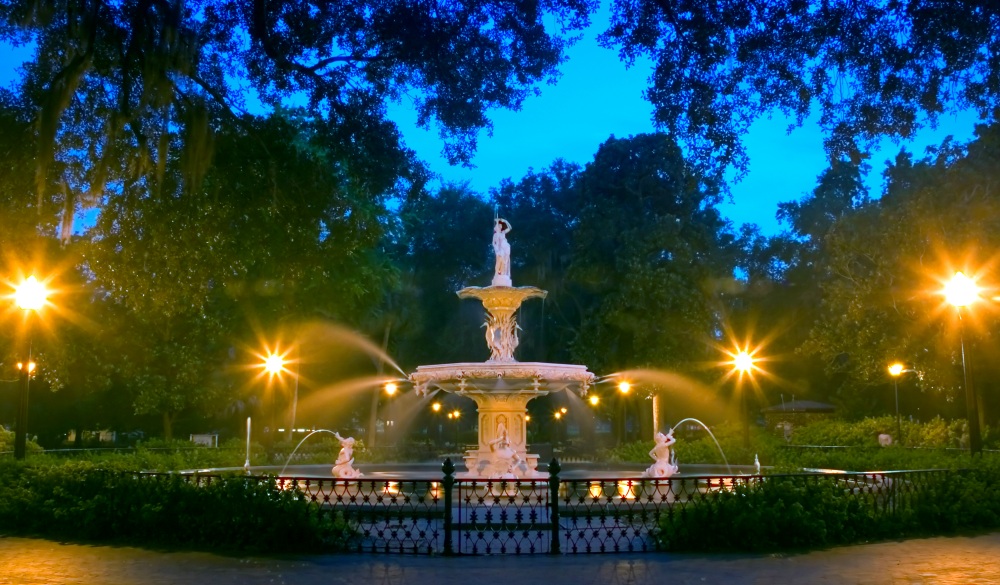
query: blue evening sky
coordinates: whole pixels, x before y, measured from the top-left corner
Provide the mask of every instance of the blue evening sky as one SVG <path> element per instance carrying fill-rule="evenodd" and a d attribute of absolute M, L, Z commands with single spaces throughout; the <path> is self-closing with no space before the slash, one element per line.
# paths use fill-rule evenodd
<path fill-rule="evenodd" d="M 425 130 L 416 127 L 414 110 L 405 101 L 390 107 L 390 117 L 399 124 L 405 141 L 443 181 L 466 182 L 475 190 L 485 194 L 505 177 L 517 181 L 530 169 L 542 170 L 558 158 L 584 165 L 592 159 L 599 145 L 611 136 L 624 137 L 654 130 L 651 121 L 652 107 L 642 97 L 652 66 L 641 60 L 627 70 L 615 52 L 598 46 L 595 39 L 604 20 L 599 14 L 593 19 L 597 24 L 584 32 L 584 38 L 568 50 L 568 60 L 561 66 L 561 77 L 555 84 L 541 86 L 541 95 L 528 98 L 520 111 L 492 111 L 493 133 L 481 133 L 472 168 L 449 165 L 441 155 L 442 145 L 436 129 Z M 766 234 L 773 235 L 782 230 L 775 218 L 778 202 L 797 200 L 814 188 L 817 176 L 828 166 L 815 116 L 788 134 L 789 121 L 779 115 L 772 119 L 759 119 L 744 138 L 750 159 L 748 174 L 732 186 L 733 202 L 722 204 L 722 212 L 737 225 L 748 222 L 758 224 Z M 937 129 L 921 131 L 914 139 L 899 146 L 886 139 L 870 161 L 872 171 L 867 181 L 872 196 L 880 195 L 881 174 L 887 160 L 893 159 L 901 146 L 921 156 L 927 146 L 940 143 L 948 134 L 963 142 L 972 137 L 975 115 L 943 116 Z M 10 86 L 19 65 L 30 56 L 30 48 L 13 49 L 9 45 L 0 47 L 0 86 Z"/>

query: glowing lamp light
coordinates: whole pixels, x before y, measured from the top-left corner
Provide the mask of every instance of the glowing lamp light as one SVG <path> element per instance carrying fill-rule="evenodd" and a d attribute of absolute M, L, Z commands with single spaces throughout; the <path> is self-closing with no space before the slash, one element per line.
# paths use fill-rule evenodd
<path fill-rule="evenodd" d="M 563 414 L 566 414 L 568 411 L 569 410 L 565 407 L 561 407 L 559 412 Z"/>
<path fill-rule="evenodd" d="M 635 489 L 636 487 L 631 480 L 617 481 L 617 486 L 619 494 L 623 499 L 630 500 L 635 499 L 637 495 Z"/>
<path fill-rule="evenodd" d="M 389 382 L 385 384 L 385 391 L 389 396 L 393 396 L 397 392 L 398 388 L 397 384 L 393 382 Z"/>
<path fill-rule="evenodd" d="M 461 411 L 458 410 L 454 410 L 451 414 L 452 414 L 455 419 L 461 418 L 460 417 L 461 415 Z"/>
<path fill-rule="evenodd" d="M 593 406 L 597 406 L 598 405 L 600 401 L 599 396 L 595 394 L 591 394 L 588 399 L 589 403 Z"/>
<path fill-rule="evenodd" d="M 561 419 L 563 413 L 559 411 L 556 411 L 554 414 L 554 418 L 557 420 Z"/>
<path fill-rule="evenodd" d="M 957 272 L 951 280 L 945 285 L 944 292 L 947 302 L 956 307 L 964 307 L 969 305 L 976 301 L 979 297 L 980 289 L 973 279 L 970 278 L 962 272 Z"/>
<path fill-rule="evenodd" d="M 264 368 L 269 374 L 274 375 L 278 374 L 283 370 L 285 362 L 282 356 L 277 354 L 271 353 L 264 359 Z"/>
<path fill-rule="evenodd" d="M 618 385 L 618 390 L 623 394 L 628 394 L 631 389 L 631 384 L 627 381 L 621 381 Z"/>
<path fill-rule="evenodd" d="M 526 415 L 525 417 L 525 421 L 528 422 L 531 420 L 531 416 L 530 415 Z"/>
<path fill-rule="evenodd" d="M 433 402 L 431 406 L 432 411 L 436 413 L 440 412 L 442 406 L 440 402 Z"/>
<path fill-rule="evenodd" d="M 28 362 L 27 369 L 29 374 L 34 372 L 36 368 L 36 362 Z M 16 367 L 18 370 L 22 370 L 24 366 L 23 362 L 16 363 Z"/>
<path fill-rule="evenodd" d="M 733 365 L 736 370 L 745 373 L 751 371 L 754 366 L 754 360 L 753 356 L 744 350 L 740 350 L 734 357 Z"/>
<path fill-rule="evenodd" d="M 27 310 L 38 311 L 45 303 L 47 298 L 48 292 L 43 284 L 38 281 L 35 276 L 29 276 L 21 285 L 16 288 L 14 297 L 16 305 L 23 310 Z"/>
<path fill-rule="evenodd" d="M 903 364 L 896 362 L 898 363 L 894 363 L 887 368 L 891 376 L 898 377 L 903 372 L 904 368 Z"/>

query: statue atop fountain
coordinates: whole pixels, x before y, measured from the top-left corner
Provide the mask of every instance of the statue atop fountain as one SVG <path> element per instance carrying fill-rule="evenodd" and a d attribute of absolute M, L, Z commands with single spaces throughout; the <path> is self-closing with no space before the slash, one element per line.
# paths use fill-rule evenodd
<path fill-rule="evenodd" d="M 652 478 L 668 478 L 677 473 L 676 456 L 672 452 L 670 448 L 676 441 L 673 435 L 673 429 L 670 429 L 667 433 L 657 432 L 654 438 L 655 444 L 649 455 L 655 462 L 644 472 L 643 477 Z"/>
<path fill-rule="evenodd" d="M 511 287 L 512 283 L 510 275 L 510 245 L 506 238 L 506 234 L 511 231 L 512 227 L 508 221 L 502 218 L 496 218 L 494 224 L 494 231 L 492 244 L 494 249 L 495 257 L 495 273 L 492 282 L 492 286 L 502 286 Z"/>
<path fill-rule="evenodd" d="M 478 299 L 486 310 L 485 335 L 489 358 L 484 362 L 470 362 L 419 366 L 409 377 L 418 394 L 425 396 L 434 388 L 473 399 L 477 403 L 479 436 L 477 449 L 469 450 L 465 456 L 467 471 L 463 477 L 481 478 L 494 477 L 538 478 L 547 475 L 536 471 L 539 456 L 527 452 L 527 403 L 536 397 L 563 390 L 575 390 L 584 396 L 596 377 L 582 365 L 516 361 L 514 353 L 519 343 L 516 313 L 523 301 L 533 298 L 545 298 L 548 292 L 531 286 L 514 287 L 511 278 L 511 248 L 507 238 L 512 226 L 506 219 L 495 217 L 493 225 L 492 246 L 495 257 L 494 273 L 489 287 L 465 287 L 457 293 L 460 299 Z"/>
<path fill-rule="evenodd" d="M 342 479 L 355 479 L 364 475 L 358 470 L 353 467 L 354 460 L 353 451 L 355 440 L 353 437 L 344 438 L 335 432 L 334 436 L 340 443 L 341 447 L 332 469 L 332 473 L 335 478 Z"/>

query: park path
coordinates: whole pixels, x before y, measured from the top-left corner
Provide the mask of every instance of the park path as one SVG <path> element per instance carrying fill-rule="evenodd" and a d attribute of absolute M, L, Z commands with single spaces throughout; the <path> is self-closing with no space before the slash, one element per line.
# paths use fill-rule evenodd
<path fill-rule="evenodd" d="M 39 539 L 0 537 L 0 585 L 159 585 L 163 584 L 262 585 L 353 585 L 417 583 L 479 585 L 529 584 L 676 585 L 719 583 L 724 585 L 814 583 L 873 585 L 947 584 L 962 585 L 1000 584 L 1000 532 L 974 536 L 940 537 L 842 547 L 801 554 L 753 555 L 638 554 L 452 558 L 367 555 L 332 555 L 279 558 L 225 556 L 193 552 L 161 552 L 129 547 L 65 544 Z"/>

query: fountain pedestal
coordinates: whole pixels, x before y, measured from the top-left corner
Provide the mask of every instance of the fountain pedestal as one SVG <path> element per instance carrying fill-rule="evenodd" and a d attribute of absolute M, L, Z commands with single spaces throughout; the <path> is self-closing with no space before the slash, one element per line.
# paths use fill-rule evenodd
<path fill-rule="evenodd" d="M 490 478 L 495 459 L 495 442 L 502 424 L 506 431 L 511 448 L 517 453 L 519 462 L 513 472 L 519 478 L 546 477 L 537 471 L 538 455 L 527 452 L 527 405 L 532 399 L 566 389 L 578 390 L 585 394 L 594 377 L 585 366 L 536 362 L 512 362 L 502 363 L 460 363 L 420 366 L 410 377 L 418 392 L 425 393 L 432 387 L 472 399 L 477 404 L 478 448 L 469 450 L 464 457 L 467 471 L 464 477 Z"/>

